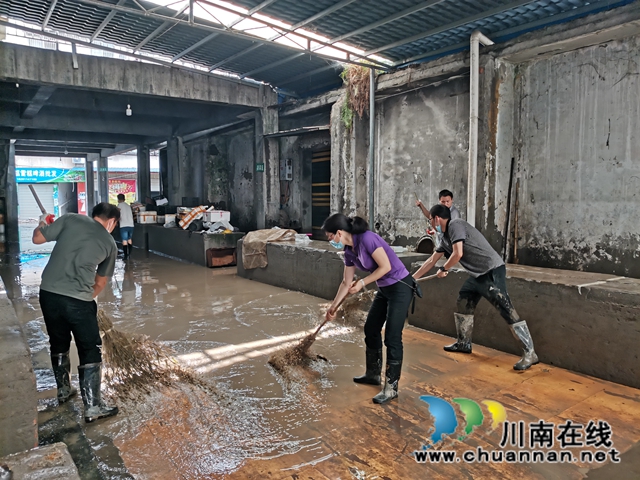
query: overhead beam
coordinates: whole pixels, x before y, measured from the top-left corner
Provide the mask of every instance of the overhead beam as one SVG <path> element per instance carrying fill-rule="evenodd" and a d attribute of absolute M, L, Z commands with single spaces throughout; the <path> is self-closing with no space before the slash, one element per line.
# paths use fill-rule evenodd
<path fill-rule="evenodd" d="M 56 87 L 50 86 L 42 86 L 38 88 L 36 93 L 22 113 L 20 117 L 27 119 L 31 119 L 35 117 L 39 112 L 56 89 Z"/>
<path fill-rule="evenodd" d="M 516 1 L 496 7 L 492 9 L 470 16 L 455 21 L 430 30 L 425 31 L 410 37 L 379 47 L 366 51 L 364 55 L 371 55 L 388 50 L 426 38 L 456 27 L 484 18 L 515 8 L 531 3 L 536 0 L 516 0 Z"/>
<path fill-rule="evenodd" d="M 42 30 L 43 30 L 48 27 L 47 26 L 51 18 L 53 12 L 57 4 L 57 0 L 52 0 L 52 2 L 43 22 L 42 26 Z"/>
<path fill-rule="evenodd" d="M 333 44 L 344 40 L 348 38 L 368 31 L 405 17 L 417 12 L 438 4 L 443 2 L 445 0 L 429 0 L 384 18 L 380 20 L 339 36 L 333 38 L 329 40 L 329 43 Z"/>
<path fill-rule="evenodd" d="M 281 86 L 289 84 L 308 77 L 317 73 L 330 69 L 340 69 L 339 65 L 332 64 L 312 70 L 288 79 L 283 82 L 278 82 L 278 86 Z"/>
<path fill-rule="evenodd" d="M 234 37 L 249 41 L 265 41 L 254 36 L 234 30 L 228 30 L 223 27 L 211 24 L 197 23 L 190 24 L 187 20 L 169 17 L 165 15 L 156 13 L 145 12 L 127 7 L 110 4 L 100 0 L 78 0 L 79 2 L 107 9 L 119 11 L 137 16 L 171 21 L 172 23 L 179 24 L 214 32 L 219 32 L 225 35 Z M 220 4 L 216 4 L 204 0 L 200 0 L 200 3 L 210 5 L 225 11 L 248 18 L 251 18 L 257 22 L 278 30 L 288 33 L 293 33 L 290 29 L 282 28 L 278 24 L 239 13 L 235 10 Z M 333 46 L 333 48 L 348 54 L 356 58 L 362 58 L 377 65 L 384 70 L 388 69 L 388 65 L 371 59 L 366 59 L 366 55 L 358 54 L 347 49 L 340 47 Z M 315 53 L 313 54 L 319 57 L 346 63 L 368 66 L 366 64 L 348 59 L 344 59 L 325 54 Z M 298 33 L 301 37 L 326 46 L 330 46 L 328 43 L 319 41 L 311 37 Z M 279 47 L 293 51 L 299 51 L 296 48 L 281 44 L 278 44 Z M 124 53 L 120 50 L 120 54 Z"/>
<path fill-rule="evenodd" d="M 0 128 L 0 139 L 28 139 L 50 141 L 63 141 L 74 142 L 95 143 L 118 144 L 136 144 L 140 142 L 146 141 L 147 137 L 136 135 L 127 135 L 107 133 L 95 133 L 71 131 L 35 130 L 28 129 L 16 134 L 10 129 L 4 129 Z"/>
<path fill-rule="evenodd" d="M 105 18 L 103 21 L 90 37 L 90 42 L 93 42 L 113 18 L 116 14 L 116 11 L 111 11 Z M 119 0 L 117 4 L 118 5 L 122 5 L 127 1 L 125 0 Z"/>
<path fill-rule="evenodd" d="M 0 81 L 55 85 L 59 87 L 99 90 L 135 95 L 152 95 L 160 97 L 254 107 L 261 107 L 264 101 L 261 90 L 257 84 L 191 70 L 187 73 L 152 64 L 84 55 L 78 56 L 80 74 L 69 74 L 69 53 L 40 49 L 0 42 Z M 33 30 L 22 27 L 16 27 L 28 31 Z M 0 25 L 6 22 L 0 20 Z M 93 48 L 98 47 L 88 44 Z"/>
<path fill-rule="evenodd" d="M 135 145 L 116 145 L 115 147 L 102 149 L 100 153 L 102 157 L 108 157 L 125 153 L 129 152 L 136 149 L 138 147 Z"/>

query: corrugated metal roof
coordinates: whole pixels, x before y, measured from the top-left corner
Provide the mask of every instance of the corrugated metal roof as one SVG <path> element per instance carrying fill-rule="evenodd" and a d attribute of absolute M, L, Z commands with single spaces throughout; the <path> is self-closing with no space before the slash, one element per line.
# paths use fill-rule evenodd
<path fill-rule="evenodd" d="M 340 41 L 387 59 L 396 66 L 437 55 L 442 55 L 464 48 L 472 31 L 478 29 L 494 39 L 509 38 L 526 31 L 588 14 L 595 11 L 613 8 L 634 1 L 582 0 L 399 0 L 391 2 L 375 0 L 274 0 L 259 12 L 292 25 L 317 17 L 303 26 L 334 41 Z M 176 12 L 167 8 L 155 8 L 152 16 L 141 11 L 138 3 L 149 9 L 156 5 L 143 2 L 107 0 L 95 5 L 96 0 L 3 0 L 0 4 L 0 14 L 41 26 L 49 14 L 48 28 L 90 38 L 102 26 L 98 40 L 172 58 L 176 57 L 208 69 L 215 67 L 225 71 L 286 88 L 304 95 L 327 86 L 338 84 L 340 68 L 325 68 L 336 63 L 311 53 L 302 54 L 291 48 L 244 33 L 235 36 L 220 30 L 227 27 L 211 22 L 199 27 L 171 22 Z M 251 9 L 263 4 L 263 0 L 233 0 L 234 4 Z M 102 24 L 116 4 L 130 11 L 115 11 L 106 26 Z M 176 17 L 181 20 L 187 19 L 188 12 Z"/>

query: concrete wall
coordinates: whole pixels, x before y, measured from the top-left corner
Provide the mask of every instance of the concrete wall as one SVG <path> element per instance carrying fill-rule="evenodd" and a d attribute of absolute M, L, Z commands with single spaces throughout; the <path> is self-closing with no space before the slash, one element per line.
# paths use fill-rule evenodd
<path fill-rule="evenodd" d="M 415 193 L 429 207 L 438 202 L 438 192 L 446 187 L 454 193 L 454 202 L 465 218 L 468 147 L 469 85 L 468 78 L 455 78 L 436 87 L 429 87 L 390 97 L 377 103 L 377 135 L 375 181 L 375 211 L 376 227 L 382 236 L 399 245 L 415 245 L 415 241 L 424 234 L 425 219 L 415 205 Z"/>
<path fill-rule="evenodd" d="M 514 143 L 520 143 L 519 159 L 520 194 L 518 258 L 524 263 L 640 277 L 640 165 L 638 158 L 640 147 L 640 36 L 569 52 L 522 66 L 518 73 L 516 86 L 521 102 L 518 137 Z"/>
<path fill-rule="evenodd" d="M 73 183 L 58 183 L 58 203 L 60 211 L 60 215 L 63 215 L 67 213 L 78 213 L 77 190 L 77 186 Z"/>

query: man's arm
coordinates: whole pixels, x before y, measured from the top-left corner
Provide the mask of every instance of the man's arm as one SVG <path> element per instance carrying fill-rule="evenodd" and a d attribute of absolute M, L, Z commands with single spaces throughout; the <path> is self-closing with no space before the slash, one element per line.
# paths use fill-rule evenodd
<path fill-rule="evenodd" d="M 108 277 L 102 276 L 96 274 L 95 281 L 93 288 L 94 291 L 93 296 L 95 298 L 99 295 L 104 288 L 106 286 Z"/>
<path fill-rule="evenodd" d="M 32 243 L 38 245 L 46 243 L 47 241 L 46 239 L 40 230 L 41 227 L 46 226 L 46 223 L 41 221 L 35 229 L 34 229 L 32 237 Z"/>
<path fill-rule="evenodd" d="M 453 253 L 445 263 L 442 268 L 444 268 L 444 271 L 438 271 L 438 277 L 441 278 L 445 277 L 447 275 L 450 268 L 457 264 L 463 255 L 463 247 L 464 241 L 459 241 L 453 244 Z"/>
<path fill-rule="evenodd" d="M 431 216 L 429 211 L 420 200 L 417 200 L 416 202 L 416 206 L 418 206 L 421 210 L 423 214 L 426 218 L 430 220 Z"/>
<path fill-rule="evenodd" d="M 413 275 L 414 279 L 417 279 L 421 277 L 431 269 L 444 254 L 441 252 L 434 252 L 431 256 Z"/>

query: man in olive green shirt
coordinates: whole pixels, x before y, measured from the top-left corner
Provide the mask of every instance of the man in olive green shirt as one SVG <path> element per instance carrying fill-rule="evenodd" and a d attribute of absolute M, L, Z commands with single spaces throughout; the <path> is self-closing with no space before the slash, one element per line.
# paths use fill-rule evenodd
<path fill-rule="evenodd" d="M 77 392 L 71 385 L 69 352 L 72 333 L 77 347 L 80 364 L 78 368 L 82 396 L 85 409 L 84 414 L 86 422 L 117 414 L 117 407 L 107 407 L 102 403 L 100 393 L 101 371 L 101 340 L 97 320 L 97 303 L 93 300 L 105 288 L 108 278 L 113 275 L 117 252 L 117 247 L 111 234 L 120 217 L 118 208 L 107 203 L 100 203 L 93 208 L 92 218 L 72 213 L 64 215 L 48 226 L 43 219 L 33 232 L 33 244 L 40 244 L 51 241 L 57 241 L 48 263 L 43 272 L 39 299 L 50 340 L 52 365 L 58 389 L 57 397 L 61 404 Z"/>

